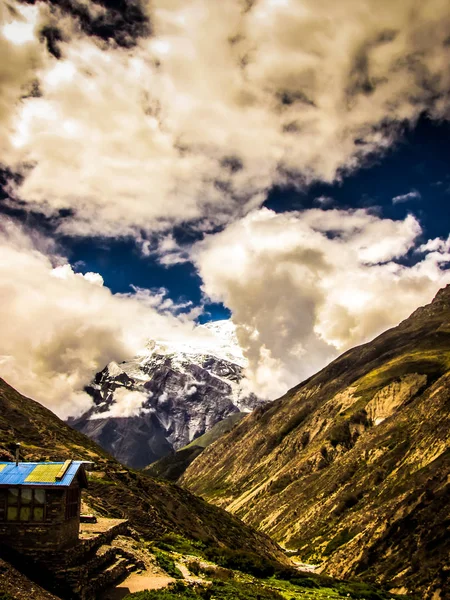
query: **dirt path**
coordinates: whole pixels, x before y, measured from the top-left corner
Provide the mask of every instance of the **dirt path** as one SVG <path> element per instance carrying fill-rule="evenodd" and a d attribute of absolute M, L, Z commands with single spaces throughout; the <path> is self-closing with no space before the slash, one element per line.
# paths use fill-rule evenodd
<path fill-rule="evenodd" d="M 186 566 L 181 562 L 175 562 L 176 566 L 181 572 L 183 576 L 185 582 L 190 583 L 194 583 L 202 585 L 206 584 L 204 580 L 198 577 L 192 576 Z"/>
<path fill-rule="evenodd" d="M 174 579 L 167 576 L 160 576 L 153 573 L 145 572 L 140 574 L 132 573 L 123 581 L 115 587 L 107 591 L 101 596 L 101 600 L 122 600 L 127 595 L 131 593 L 146 590 L 151 590 L 160 589 L 168 586 Z"/>

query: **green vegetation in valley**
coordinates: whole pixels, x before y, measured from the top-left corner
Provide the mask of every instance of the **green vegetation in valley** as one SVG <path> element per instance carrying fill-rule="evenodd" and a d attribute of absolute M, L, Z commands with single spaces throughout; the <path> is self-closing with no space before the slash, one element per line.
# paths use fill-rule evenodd
<path fill-rule="evenodd" d="M 139 592 L 126 597 L 135 600 L 170 600 L 177 598 L 188 600 L 226 600 L 230 599 L 243 600 L 302 600 L 306 599 L 317 600 L 351 598 L 355 600 L 391 600 L 398 597 L 366 583 L 341 581 L 325 575 L 300 571 L 291 565 L 284 565 L 260 556 L 253 552 L 223 548 L 189 540 L 178 534 L 171 533 L 166 535 L 160 540 L 146 545 L 155 556 L 160 567 L 169 574 L 177 578 L 168 563 L 175 567 L 174 560 L 183 560 L 191 575 L 202 579 L 194 588 L 186 581 L 178 581 L 164 590 Z M 355 533 L 344 529 L 330 543 L 333 550 L 351 539 Z M 407 600 L 407 596 L 400 596 L 401 600 Z"/>
<path fill-rule="evenodd" d="M 177 582 L 164 590 L 140 592 L 126 597 L 135 600 L 171 600 L 177 598 L 188 600 L 232 600 L 302 600 L 307 598 L 311 600 L 337 599 L 346 597 L 356 600 L 392 600 L 396 598 L 407 600 L 406 596 L 396 596 L 366 583 L 342 581 L 334 579 L 326 575 L 304 572 L 290 566 L 285 566 L 261 557 L 254 553 L 223 548 L 204 547 L 194 549 L 198 556 L 207 557 L 208 563 L 198 558 L 185 562 L 190 573 L 204 579 L 204 585 L 200 584 L 193 588 L 185 582 Z M 184 554 L 191 551 L 192 546 L 189 541 L 171 534 L 166 537 L 166 548 L 177 547 L 176 552 Z M 354 535 L 350 532 L 342 531 L 333 542 L 337 546 L 344 543 Z"/>
<path fill-rule="evenodd" d="M 165 571 L 168 575 L 177 579 L 182 579 L 183 577 L 182 573 L 176 566 L 174 561 L 172 557 L 165 553 L 160 551 L 154 551 L 154 555 L 157 563 L 159 567 Z"/>
<path fill-rule="evenodd" d="M 233 550 L 225 548 L 212 547 L 205 550 L 205 554 L 206 558 L 221 567 L 228 569 L 236 570 L 258 577 L 269 577 L 280 571 L 283 567 L 274 562 L 268 560 L 254 553 L 245 551 Z"/>
<path fill-rule="evenodd" d="M 177 552 L 181 554 L 185 554 L 203 556 L 205 555 L 205 550 L 207 546 L 203 541 L 188 539 L 181 535 L 172 532 L 164 535 L 158 540 L 153 543 L 158 548 L 170 552 Z"/>
<path fill-rule="evenodd" d="M 207 600 L 211 599 L 218 600 L 283 600 L 283 596 L 277 592 L 260 585 L 235 582 L 231 583 L 219 580 L 211 582 L 213 583 L 203 588 L 198 587 L 194 589 L 186 586 L 176 584 L 165 590 L 144 591 L 128 595 L 124 600 Z"/>
<path fill-rule="evenodd" d="M 272 578 L 265 580 L 249 580 L 243 581 L 214 579 L 210 582 L 205 581 L 205 585 L 192 587 L 182 582 L 177 582 L 162 590 L 143 591 L 130 594 L 123 600 L 307 600 L 337 600 L 347 598 L 354 600 L 408 600 L 406 596 L 393 595 L 363 583 L 349 583 L 332 581 L 327 585 L 320 585 L 311 577 L 303 577 L 289 582 Z"/>
<path fill-rule="evenodd" d="M 329 542 L 324 551 L 324 555 L 328 556 L 340 547 L 348 542 L 356 535 L 347 528 L 346 528 L 341 531 Z"/>

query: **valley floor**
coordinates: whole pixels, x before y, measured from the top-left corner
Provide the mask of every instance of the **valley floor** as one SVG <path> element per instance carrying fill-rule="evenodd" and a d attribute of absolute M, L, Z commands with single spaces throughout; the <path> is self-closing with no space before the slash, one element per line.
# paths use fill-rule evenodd
<path fill-rule="evenodd" d="M 157 575 L 148 571 L 138 574 L 134 573 L 130 575 L 122 582 L 112 589 L 104 593 L 100 598 L 100 600 L 121 600 L 132 593 L 148 590 L 156 590 L 166 588 L 171 583 L 175 581 L 172 577 Z"/>

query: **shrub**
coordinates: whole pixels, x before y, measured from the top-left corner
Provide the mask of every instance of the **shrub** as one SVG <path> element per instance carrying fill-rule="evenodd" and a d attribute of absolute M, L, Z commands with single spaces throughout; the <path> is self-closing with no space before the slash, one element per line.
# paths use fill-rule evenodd
<path fill-rule="evenodd" d="M 297 587 L 310 588 L 318 588 L 321 586 L 315 580 L 310 577 L 301 578 L 297 577 L 295 577 L 289 580 L 291 584 L 297 586 Z"/>
<path fill-rule="evenodd" d="M 328 450 L 326 446 L 323 446 L 320 450 L 321 457 L 317 465 L 317 469 L 321 470 L 322 469 L 326 468 L 331 462 L 331 458 L 328 453 Z"/>
<path fill-rule="evenodd" d="M 351 423 L 356 424 L 361 424 L 365 426 L 367 426 L 370 424 L 368 418 L 367 413 L 365 409 L 358 411 L 352 415 L 351 414 L 350 421 Z"/>
<path fill-rule="evenodd" d="M 191 561 L 187 563 L 186 564 L 186 565 L 190 573 L 191 573 L 198 576 L 200 574 L 201 570 L 201 566 L 199 562 L 197 561 Z"/>
<path fill-rule="evenodd" d="M 223 567 L 219 567 L 210 567 L 202 568 L 201 570 L 203 574 L 211 579 L 226 581 L 233 580 L 235 577 L 235 571 Z"/>
<path fill-rule="evenodd" d="M 205 554 L 208 559 L 220 566 L 230 569 L 238 570 L 242 572 L 250 574 L 254 576 L 264 578 L 272 576 L 275 572 L 276 568 L 276 564 L 256 554 L 250 552 L 215 547 L 206 550 Z"/>
<path fill-rule="evenodd" d="M 357 472 L 359 467 L 358 463 L 355 462 L 345 465 L 343 470 L 340 475 L 337 481 L 336 480 L 337 487 L 342 487 L 352 479 Z"/>
<path fill-rule="evenodd" d="M 339 444 L 347 448 L 351 448 L 352 439 L 348 421 L 341 422 L 332 427 L 329 433 L 329 440 L 333 447 L 337 447 Z"/>
<path fill-rule="evenodd" d="M 390 600 L 393 596 L 381 590 L 376 590 L 369 585 L 364 583 L 354 582 L 352 583 L 343 583 L 338 586 L 339 595 L 345 597 L 357 600 Z"/>
<path fill-rule="evenodd" d="M 177 579 L 182 579 L 183 577 L 181 571 L 177 568 L 173 559 L 165 553 L 157 551 L 154 551 L 154 555 L 157 563 L 159 567 L 165 571 L 168 575 Z"/>
<path fill-rule="evenodd" d="M 285 489 L 285 488 L 291 484 L 294 479 L 293 475 L 288 473 L 287 473 L 272 482 L 270 488 L 271 492 L 274 494 L 278 493 Z"/>
<path fill-rule="evenodd" d="M 361 498 L 363 494 L 361 491 L 356 493 L 351 492 L 343 496 L 337 507 L 334 511 L 334 516 L 338 516 L 347 510 L 351 508 L 357 504 Z"/>
<path fill-rule="evenodd" d="M 181 598 L 184 600 L 202 600 L 202 596 L 198 595 L 195 591 L 185 586 L 181 586 L 177 583 L 163 590 L 147 590 L 130 594 L 125 597 L 124 600 L 178 600 Z"/>
<path fill-rule="evenodd" d="M 281 429 L 276 437 L 277 444 L 281 443 L 282 440 L 290 433 L 300 425 L 302 424 L 311 411 L 311 405 L 307 404 L 301 408 L 298 413 L 290 418 L 287 422 Z"/>
<path fill-rule="evenodd" d="M 214 598 L 214 600 L 283 600 L 283 596 L 275 591 L 253 583 L 248 584 L 235 582 L 231 583 L 227 583 L 220 581 L 214 581 L 210 589 L 205 590 L 202 597 L 206 600 Z"/>
<path fill-rule="evenodd" d="M 198 553 L 204 548 L 205 544 L 200 541 L 195 541 L 189 540 L 178 534 L 173 533 L 169 533 L 164 535 L 158 540 L 154 544 L 162 550 L 179 552 L 183 554 Z"/>
<path fill-rule="evenodd" d="M 309 431 L 304 431 L 302 434 L 301 439 L 300 441 L 303 449 L 307 446 L 310 440 L 310 435 Z"/>

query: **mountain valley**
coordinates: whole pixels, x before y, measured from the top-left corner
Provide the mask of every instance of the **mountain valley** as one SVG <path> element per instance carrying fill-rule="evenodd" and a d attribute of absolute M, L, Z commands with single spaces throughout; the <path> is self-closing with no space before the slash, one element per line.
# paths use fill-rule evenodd
<path fill-rule="evenodd" d="M 126 468 L 85 436 L 67 426 L 51 412 L 36 402 L 23 396 L 0 379 L 0 461 L 13 461 L 12 450 L 19 439 L 21 444 L 21 460 L 51 461 L 75 457 L 95 463 L 89 473 L 89 485 L 84 496 L 84 510 L 90 511 L 100 520 L 115 519 L 122 532 L 111 543 L 99 547 L 98 552 L 120 552 L 124 557 L 118 563 L 132 560 L 138 579 L 143 568 L 150 568 L 154 578 L 169 587 L 162 591 L 144 591 L 126 595 L 126 600 L 207 600 L 212 596 L 223 600 L 319 600 L 349 597 L 359 600 L 394 600 L 398 596 L 364 583 L 341 581 L 322 575 L 299 571 L 277 545 L 266 535 L 247 526 L 237 518 L 195 496 L 174 484 L 154 479 L 142 473 Z M 109 597 L 102 594 L 75 594 L 61 585 L 59 577 L 65 577 L 75 569 L 57 571 L 63 555 L 59 553 L 52 568 L 40 566 L 35 557 L 32 562 L 2 546 L 0 550 L 0 600 L 78 600 Z M 97 569 L 95 582 L 99 584 L 106 573 L 98 572 L 98 562 L 105 553 L 88 558 Z M 128 519 L 128 534 L 121 519 Z M 72 552 L 70 547 L 66 552 L 69 558 Z"/>

